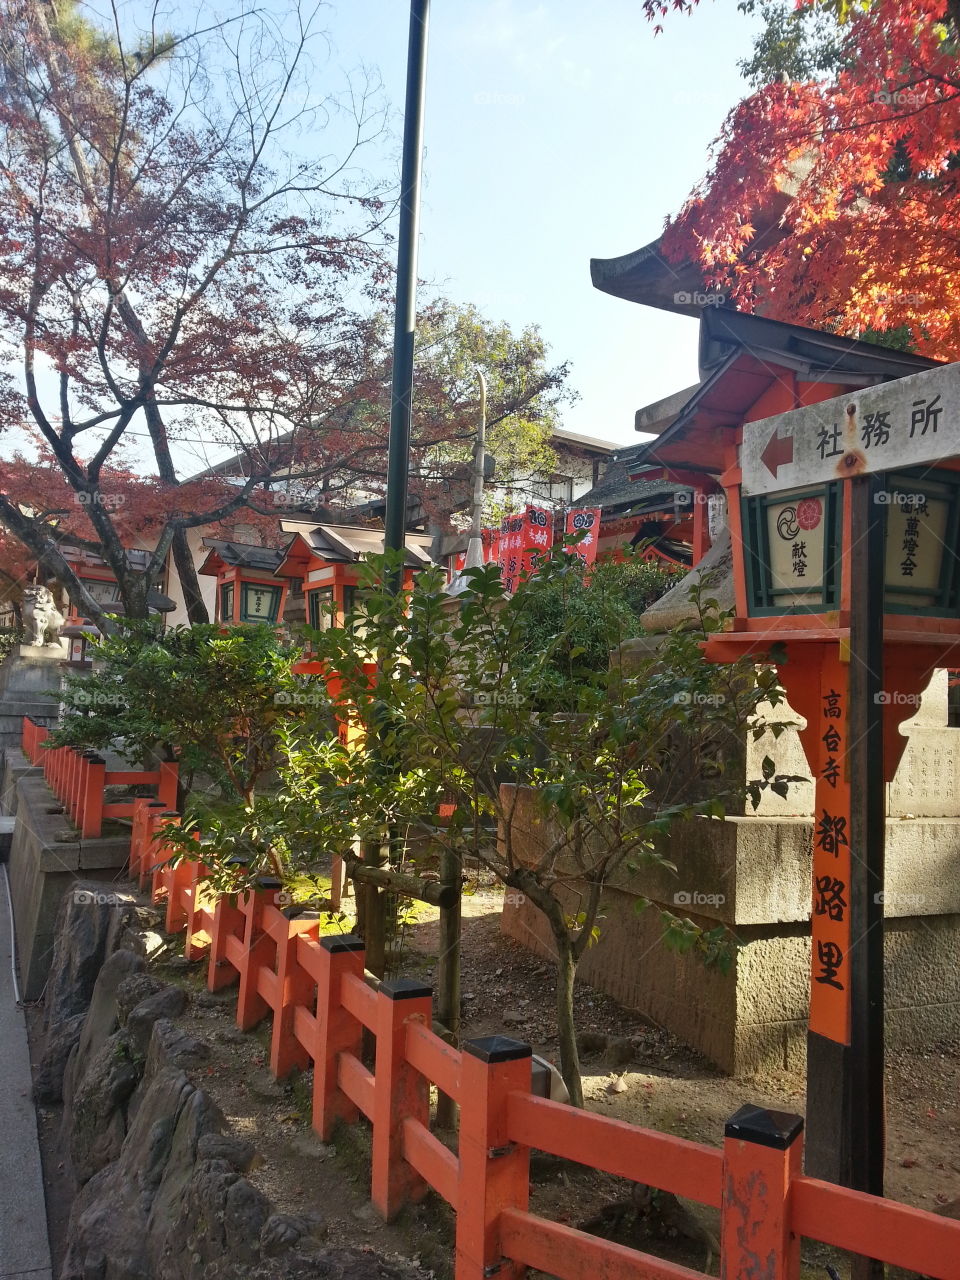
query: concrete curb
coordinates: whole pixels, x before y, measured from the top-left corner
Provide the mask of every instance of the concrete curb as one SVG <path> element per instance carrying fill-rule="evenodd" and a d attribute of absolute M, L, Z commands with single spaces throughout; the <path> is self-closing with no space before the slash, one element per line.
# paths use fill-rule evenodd
<path fill-rule="evenodd" d="M 3 1081 L 0 1098 L 0 1188 L 0 1280 L 51 1280 L 51 1262 L 47 1232 L 47 1222 L 24 1010 L 17 1005 L 11 963 L 12 945 L 9 908 L 9 893 L 5 870 L 0 870 L 0 968 L 0 1075 Z"/>

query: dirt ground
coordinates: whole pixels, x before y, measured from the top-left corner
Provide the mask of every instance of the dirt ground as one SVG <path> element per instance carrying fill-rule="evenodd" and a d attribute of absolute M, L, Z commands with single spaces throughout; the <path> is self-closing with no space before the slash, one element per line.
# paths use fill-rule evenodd
<path fill-rule="evenodd" d="M 321 1144 L 310 1129 L 310 1073 L 277 1084 L 267 1068 L 269 1024 L 247 1034 L 234 1025 L 235 992 L 207 993 L 203 964 L 187 966 L 175 938 L 159 975 L 185 984 L 193 998 L 183 1023 L 212 1046 L 203 1082 L 237 1132 L 254 1141 L 263 1159 L 250 1176 L 281 1211 L 312 1215 L 324 1221 L 329 1243 L 368 1247 L 387 1258 L 407 1259 L 445 1280 L 452 1272 L 453 1214 L 433 1195 L 389 1225 L 380 1222 L 369 1203 L 369 1140 L 365 1124 L 341 1131 L 330 1145 Z M 600 1044 L 606 1036 L 616 1039 L 613 1049 L 585 1055 L 583 1065 L 587 1106 L 600 1113 L 716 1146 L 722 1142 L 724 1121 L 746 1102 L 803 1114 L 803 1078 L 775 1071 L 732 1080 L 718 1072 L 662 1030 L 589 988 L 579 987 L 576 998 L 577 1026 Z M 946 1049 L 938 1053 L 892 1054 L 888 1063 L 888 1196 L 934 1211 L 960 1197 L 959 1054 Z M 709 1239 L 718 1232 L 717 1213 L 697 1206 L 674 1208 L 656 1199 L 639 1213 L 631 1183 L 535 1153 L 531 1208 L 555 1220 L 592 1230 L 714 1275 L 719 1264 Z M 500 892 L 484 887 L 464 900 L 463 1037 L 505 1033 L 530 1042 L 536 1052 L 557 1061 L 551 968 L 499 933 Z M 40 1124 L 54 1253 L 59 1259 L 68 1212 L 69 1183 L 59 1142 L 59 1110 L 43 1109 Z M 435 913 L 425 911 L 404 929 L 403 974 L 433 980 L 438 939 Z M 804 1240 L 804 1278 L 825 1277 L 828 1262 L 843 1280 L 849 1272 L 842 1255 Z"/>

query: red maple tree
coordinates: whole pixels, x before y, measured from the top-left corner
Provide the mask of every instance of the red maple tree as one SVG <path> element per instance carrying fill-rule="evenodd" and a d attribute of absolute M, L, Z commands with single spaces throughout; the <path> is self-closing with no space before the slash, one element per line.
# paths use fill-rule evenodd
<path fill-rule="evenodd" d="M 338 110 L 333 96 L 316 97 L 308 24 L 289 42 L 260 10 L 180 39 L 145 34 L 128 43 L 126 18 L 117 5 L 110 32 L 91 27 L 68 0 L 0 0 L 0 358 L 8 370 L 0 388 L 0 427 L 39 439 L 45 451 L 32 478 L 24 475 L 25 459 L 9 459 L 0 490 L 0 520 L 89 617 L 101 613 L 60 552 L 54 526 L 30 513 L 44 505 L 41 474 L 54 469 L 73 497 L 73 513 L 116 576 L 127 613 L 143 616 L 149 593 L 172 551 L 192 621 L 207 617 L 186 538 L 187 529 L 227 519 L 259 494 L 281 456 L 290 463 L 299 429 L 315 448 L 316 428 L 332 419 L 325 451 L 342 465 L 369 446 L 335 410 L 364 392 L 364 322 L 354 299 L 376 294 L 386 277 L 380 250 L 381 199 L 355 169 L 357 151 L 382 128 L 377 110 L 363 86 L 354 86 L 350 140 L 338 162 L 329 154 L 308 157 L 298 145 L 299 131 Z M 183 484 L 172 453 L 181 438 L 246 451 L 254 463 L 239 485 L 213 480 Z M 124 554 L 138 511 L 155 539 L 146 572 L 132 572 Z M 128 501 L 114 507 L 103 498 L 124 472 Z M 152 468 L 128 462 L 139 438 L 152 455 Z"/>
<path fill-rule="evenodd" d="M 960 4 L 943 0 L 874 0 L 860 7 L 838 0 L 799 0 L 798 9 L 824 8 L 838 19 L 837 69 L 825 79 L 771 83 L 741 102 L 729 115 L 717 142 L 711 170 L 664 233 L 663 246 L 668 257 L 699 262 L 706 282 L 741 308 L 854 336 L 869 335 L 943 360 L 960 357 L 960 36 Z M 647 16 L 658 22 L 671 7 L 689 11 L 691 4 L 644 0 Z"/>

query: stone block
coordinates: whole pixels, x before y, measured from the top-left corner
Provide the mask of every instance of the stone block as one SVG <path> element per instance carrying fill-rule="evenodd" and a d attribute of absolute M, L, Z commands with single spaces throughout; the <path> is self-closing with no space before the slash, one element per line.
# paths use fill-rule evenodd
<path fill-rule="evenodd" d="M 22 777 L 42 778 L 42 768 L 31 765 L 19 747 L 8 746 L 3 752 L 2 774 L 0 774 L 0 812 L 10 815 L 15 814 L 17 805 L 17 784 Z"/>
<path fill-rule="evenodd" d="M 9 871 L 24 999 L 37 1000 L 45 987 L 53 953 L 56 921 L 63 895 L 74 884 L 81 867 L 81 845 L 79 840 L 57 841 L 57 833 L 64 831 L 65 821 L 63 814 L 47 812 L 54 804 L 54 797 L 41 777 L 26 775 L 17 781 L 16 820 L 11 844 Z M 112 892 L 119 862 L 113 861 L 109 865 L 88 867 L 83 871 L 86 877 L 103 883 L 104 891 Z"/>
<path fill-rule="evenodd" d="M 105 837 L 81 840 L 79 844 L 79 868 L 84 871 L 100 869 L 115 869 L 125 867 L 129 859 L 130 843 L 130 835 L 112 837 Z"/>

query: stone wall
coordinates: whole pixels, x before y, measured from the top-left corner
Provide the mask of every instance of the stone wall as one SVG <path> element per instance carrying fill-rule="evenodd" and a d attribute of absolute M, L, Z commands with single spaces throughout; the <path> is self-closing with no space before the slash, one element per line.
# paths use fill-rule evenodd
<path fill-rule="evenodd" d="M 209 1056 L 207 1045 L 183 1032 L 176 1020 L 189 1003 L 185 990 L 151 975 L 144 960 L 138 907 L 126 897 L 104 914 L 68 893 L 61 904 L 50 987 L 56 998 L 47 1010 L 45 1066 L 63 1062 L 63 1044 L 70 1043 L 65 1065 L 61 1065 L 63 1137 L 75 1189 L 60 1280 L 368 1280 L 424 1280 L 414 1268 L 388 1264 L 371 1250 L 329 1248 L 320 1243 L 325 1225 L 306 1216 L 276 1212 L 266 1196 L 244 1176 L 259 1159 L 253 1143 L 232 1133 L 223 1114 L 199 1083 Z"/>
<path fill-rule="evenodd" d="M 129 854 L 129 834 L 109 838 L 81 839 L 46 784 L 40 771 L 29 768 L 18 749 L 8 749 L 4 757 L 2 787 L 6 805 L 11 805 L 15 818 L 9 858 L 9 873 L 24 1000 L 39 1000 L 45 987 L 54 946 L 56 917 L 63 894 L 81 874 L 98 882 L 98 894 L 112 893 L 117 875 L 126 864 Z"/>
<path fill-rule="evenodd" d="M 678 872 L 654 865 L 619 875 L 605 895 L 599 943 L 587 951 L 580 965 L 580 978 L 654 1019 L 725 1070 L 737 1074 L 764 1067 L 803 1067 L 809 987 L 809 924 L 813 825 L 810 817 L 735 816 L 724 821 L 701 819 L 678 827 L 663 850 Z M 891 1041 L 931 1047 L 960 1037 L 960 836 L 960 818 L 942 817 L 889 818 L 887 825 L 886 882 L 886 937 L 887 1025 Z M 708 928 L 726 924 L 742 943 L 728 973 L 706 968 L 696 956 L 666 950 L 657 903 Z M 502 932 L 543 955 L 553 955 L 549 929 L 532 904 L 511 898 L 503 905 Z M 518 808 L 531 860 L 543 834 L 534 832 L 531 797 L 524 797 Z M 903 766 L 920 768 L 924 752 L 911 742 Z M 639 913 L 641 896 L 655 904 Z M 576 891 L 570 891 L 569 908 L 576 908 Z"/>

